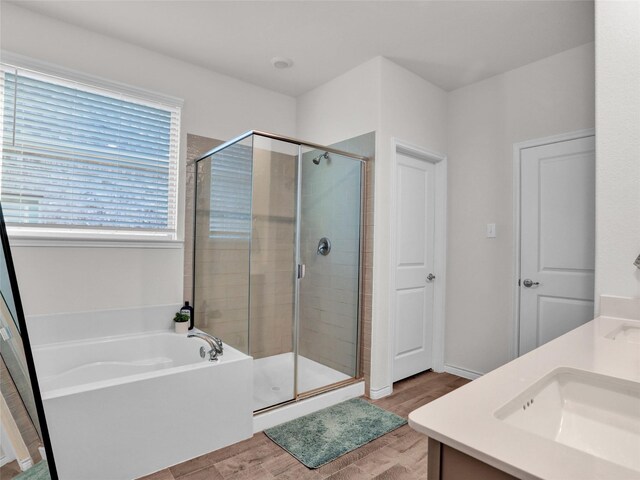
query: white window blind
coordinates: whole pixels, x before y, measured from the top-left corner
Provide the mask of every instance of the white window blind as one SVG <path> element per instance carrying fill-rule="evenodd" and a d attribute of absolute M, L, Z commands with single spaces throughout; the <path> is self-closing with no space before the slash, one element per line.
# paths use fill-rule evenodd
<path fill-rule="evenodd" d="M 251 145 L 235 144 L 213 155 L 211 161 L 210 229 L 210 238 L 250 239 L 252 225 L 251 200 L 252 192 L 252 149 Z"/>
<path fill-rule="evenodd" d="M 26 227 L 28 231 L 40 230 L 73 232 L 148 234 L 175 239 L 177 207 L 177 172 L 180 114 L 180 107 L 162 105 L 106 90 L 8 66 L 2 64 L 0 81 L 2 124 L 2 143 L 0 196 L 6 221 L 9 226 Z"/>

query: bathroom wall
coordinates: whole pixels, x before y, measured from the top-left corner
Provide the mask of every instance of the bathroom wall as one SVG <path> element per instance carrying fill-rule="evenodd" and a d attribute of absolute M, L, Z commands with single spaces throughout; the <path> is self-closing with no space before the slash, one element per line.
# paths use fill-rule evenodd
<path fill-rule="evenodd" d="M 228 139 L 250 129 L 259 129 L 291 135 L 295 134 L 295 99 L 142 48 L 28 11 L 14 4 L 2 2 L 0 45 L 4 50 L 73 70 L 184 99 L 182 122 L 180 181 L 185 180 L 186 138 L 187 133 L 222 139 Z M 150 248 L 137 248 L 127 245 L 108 247 L 96 244 L 62 246 L 55 244 L 28 246 L 12 241 L 15 262 L 25 309 L 28 315 L 173 303 L 180 304 L 183 299 L 183 247 L 181 243 Z M 184 212 L 184 188 L 180 188 L 179 212 Z M 184 228 L 184 217 L 180 214 L 178 232 L 181 240 Z"/>
<path fill-rule="evenodd" d="M 346 139 L 355 137 L 378 129 L 380 110 L 380 68 L 381 58 L 377 57 L 314 89 L 296 98 L 297 138 L 311 140 L 316 143 L 327 145 Z"/>
<path fill-rule="evenodd" d="M 376 137 L 373 151 L 353 150 L 358 146 L 342 137 L 343 131 L 346 138 L 364 138 L 367 132 L 374 132 L 378 131 L 379 111 L 380 58 L 374 58 L 327 83 L 297 98 L 298 137 L 304 139 L 313 139 L 317 142 L 352 151 L 373 159 L 378 142 Z M 370 392 L 371 377 L 374 373 L 371 364 L 372 352 L 371 348 L 372 326 L 373 280 L 375 160 L 367 164 L 367 187 L 365 248 L 363 310 L 361 341 L 361 373 L 365 380 L 365 392 Z"/>
<path fill-rule="evenodd" d="M 633 266 L 633 261 L 640 253 L 640 2 L 613 2 L 596 0 L 596 149 L 596 298 L 601 295 L 640 297 L 640 270 Z"/>
<path fill-rule="evenodd" d="M 391 139 L 395 138 L 433 151 L 446 152 L 446 92 L 385 58 L 378 57 L 297 98 L 298 137 L 312 138 L 321 143 L 331 144 L 350 136 L 355 136 L 372 130 L 376 131 L 376 156 L 374 178 L 374 217 L 370 226 L 375 229 L 369 245 L 375 245 L 372 262 L 365 262 L 365 276 L 368 268 L 372 268 L 373 286 L 371 317 L 369 322 L 367 308 L 363 321 L 363 359 L 367 389 L 374 397 L 391 393 L 390 347 L 389 336 L 389 227 L 389 199 L 391 188 L 388 180 L 391 154 Z"/>
<path fill-rule="evenodd" d="M 594 67 L 593 44 L 577 48 L 452 92 L 447 93 L 384 58 L 377 58 L 300 97 L 297 109 L 298 135 L 332 144 L 344 128 L 353 133 L 373 126 L 377 131 L 375 225 L 388 225 L 390 141 L 393 137 L 449 156 L 447 302 L 445 364 L 472 374 L 486 372 L 509 360 L 512 334 L 513 217 L 512 204 L 512 143 L 594 126 Z M 388 296 L 389 231 L 384 227 L 375 230 L 374 283 L 374 297 L 371 354 L 371 387 L 373 396 L 390 392 Z M 485 238 L 486 223 L 497 223 L 499 237 L 490 240 Z M 349 118 L 349 125 L 340 125 L 344 118 Z"/>
<path fill-rule="evenodd" d="M 513 143 L 594 127 L 594 44 L 587 44 L 457 90 L 448 94 L 448 249 L 445 364 L 472 373 L 485 373 L 510 360 L 513 322 L 514 251 L 513 238 Z M 497 238 L 486 238 L 486 223 L 496 223 Z"/>
<path fill-rule="evenodd" d="M 433 152 L 447 154 L 446 124 L 447 110 L 447 92 L 387 59 L 382 58 L 380 67 L 381 83 L 381 97 L 380 128 L 377 147 L 375 215 L 374 223 L 383 228 L 377 228 L 374 237 L 376 248 L 374 256 L 374 322 L 372 334 L 372 367 L 376 373 L 372 375 L 372 395 L 377 396 L 391 393 L 392 385 L 391 357 L 392 345 L 389 339 L 390 323 L 390 277 L 391 251 L 390 247 L 391 221 L 390 201 L 392 188 L 391 183 L 391 140 L 395 139 Z"/>

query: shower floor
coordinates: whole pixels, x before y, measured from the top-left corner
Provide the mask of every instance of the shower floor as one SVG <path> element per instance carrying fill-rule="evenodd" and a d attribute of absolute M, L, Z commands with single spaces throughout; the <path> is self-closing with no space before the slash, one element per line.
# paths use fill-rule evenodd
<path fill-rule="evenodd" d="M 293 399 L 294 354 L 291 352 L 254 360 L 254 411 Z M 351 378 L 350 376 L 302 356 L 298 356 L 298 392 L 305 392 Z"/>

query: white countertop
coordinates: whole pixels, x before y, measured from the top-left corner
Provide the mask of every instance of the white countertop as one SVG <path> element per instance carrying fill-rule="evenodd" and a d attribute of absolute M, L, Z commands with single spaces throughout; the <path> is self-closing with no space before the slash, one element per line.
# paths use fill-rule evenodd
<path fill-rule="evenodd" d="M 602 479 L 613 480 L 640 479 L 640 473 L 515 427 L 495 417 L 497 410 L 557 367 L 569 367 L 640 383 L 640 344 L 606 338 L 607 334 L 624 324 L 639 326 L 640 321 L 613 317 L 599 317 L 594 320 L 491 372 L 476 380 L 412 412 L 409 416 L 409 424 L 416 430 L 482 461 L 519 478 L 530 479 L 534 478 L 571 480 Z"/>

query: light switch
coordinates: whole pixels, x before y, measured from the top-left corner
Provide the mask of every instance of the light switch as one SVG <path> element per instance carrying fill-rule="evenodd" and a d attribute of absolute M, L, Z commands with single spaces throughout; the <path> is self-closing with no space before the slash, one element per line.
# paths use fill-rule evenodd
<path fill-rule="evenodd" d="M 496 236 L 496 224 L 494 223 L 490 223 L 488 224 L 487 225 L 487 232 L 486 234 L 487 238 L 495 238 Z"/>

